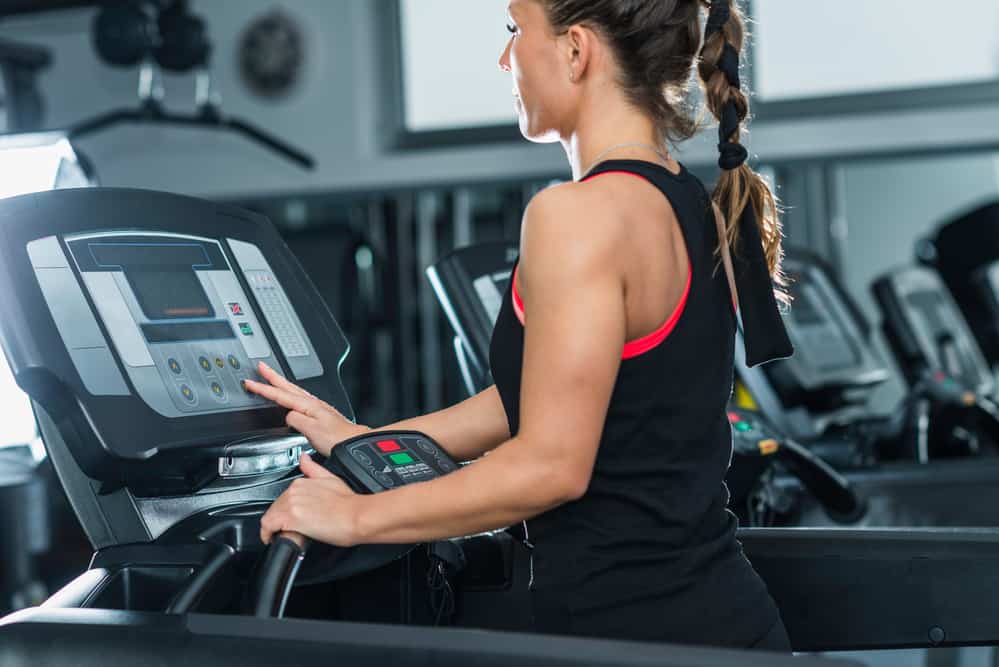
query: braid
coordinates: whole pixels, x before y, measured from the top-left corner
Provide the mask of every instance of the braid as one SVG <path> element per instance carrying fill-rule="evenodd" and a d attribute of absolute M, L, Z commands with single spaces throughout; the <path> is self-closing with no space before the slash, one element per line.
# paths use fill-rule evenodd
<path fill-rule="evenodd" d="M 739 222 L 746 208 L 752 206 L 770 275 L 775 287 L 775 298 L 787 304 L 791 299 L 784 289 L 788 283 L 783 271 L 782 227 L 778 202 L 766 181 L 746 164 L 748 153 L 740 142 L 743 126 L 749 116 L 749 101 L 739 78 L 739 59 L 746 37 L 744 19 L 736 0 L 700 0 L 710 9 L 698 69 L 708 108 L 720 123 L 719 163 L 722 173 L 712 197 L 725 216 L 726 241 L 734 253 L 739 246 Z"/>

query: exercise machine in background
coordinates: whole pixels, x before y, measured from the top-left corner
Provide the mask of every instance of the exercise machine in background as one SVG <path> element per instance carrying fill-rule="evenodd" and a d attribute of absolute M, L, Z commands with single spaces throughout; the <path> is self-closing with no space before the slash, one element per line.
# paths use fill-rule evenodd
<path fill-rule="evenodd" d="M 244 119 L 225 116 L 221 109 L 220 96 L 214 88 L 210 70 L 212 47 L 205 22 L 190 11 L 187 0 L 128 0 L 103 5 L 94 21 L 94 44 L 101 59 L 112 67 L 139 67 L 138 106 L 109 111 L 74 124 L 65 131 L 71 140 L 100 132 L 122 123 L 142 123 L 230 130 L 276 153 L 305 169 L 314 169 L 315 161 L 312 156 Z M 160 69 L 175 73 L 195 72 L 195 113 L 177 113 L 164 108 Z"/>

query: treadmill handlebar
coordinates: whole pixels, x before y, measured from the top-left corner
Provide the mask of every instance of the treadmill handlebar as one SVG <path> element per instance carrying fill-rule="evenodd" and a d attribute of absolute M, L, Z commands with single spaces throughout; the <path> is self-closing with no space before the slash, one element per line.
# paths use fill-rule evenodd
<path fill-rule="evenodd" d="M 260 618 L 281 618 L 298 570 L 304 557 L 308 542 L 301 534 L 292 532 L 282 532 L 275 537 L 267 550 L 257 578 L 257 586 L 253 593 L 252 604 L 254 616 Z"/>
<path fill-rule="evenodd" d="M 831 519 L 839 523 L 848 524 L 858 522 L 867 512 L 867 502 L 859 496 L 849 481 L 837 472 L 824 461 L 796 442 L 790 439 L 784 439 L 775 453 L 778 460 L 796 477 L 824 508 Z"/>

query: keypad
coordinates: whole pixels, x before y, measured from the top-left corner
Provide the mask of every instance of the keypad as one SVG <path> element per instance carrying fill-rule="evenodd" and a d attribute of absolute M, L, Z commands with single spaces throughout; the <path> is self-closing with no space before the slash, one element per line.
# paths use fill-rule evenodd
<path fill-rule="evenodd" d="M 272 275 L 267 272 L 254 272 L 247 275 L 248 281 L 255 296 L 275 336 L 282 351 L 286 357 L 301 357 L 310 355 L 309 349 L 288 311 L 284 297 Z"/>
<path fill-rule="evenodd" d="M 228 407 L 247 407 L 263 405 L 266 401 L 244 388 L 241 382 L 255 376 L 244 352 L 233 343 L 213 345 L 192 345 L 188 343 L 177 343 L 163 346 L 156 351 L 157 365 L 160 369 L 160 375 L 169 388 L 174 405 L 183 412 L 211 411 Z"/>

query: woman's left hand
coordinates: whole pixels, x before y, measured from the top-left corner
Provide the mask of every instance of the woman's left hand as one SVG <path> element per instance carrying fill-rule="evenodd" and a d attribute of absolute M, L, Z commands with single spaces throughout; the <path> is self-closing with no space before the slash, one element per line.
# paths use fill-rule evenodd
<path fill-rule="evenodd" d="M 261 540 L 268 545 L 275 534 L 285 531 L 297 532 L 311 539 L 332 545 L 346 547 L 356 545 L 358 541 L 356 523 L 358 503 L 362 496 L 354 492 L 341 479 L 318 464 L 309 455 L 302 455 L 300 462 L 300 468 L 305 477 L 294 480 L 286 491 L 275 501 L 261 519 Z"/>

